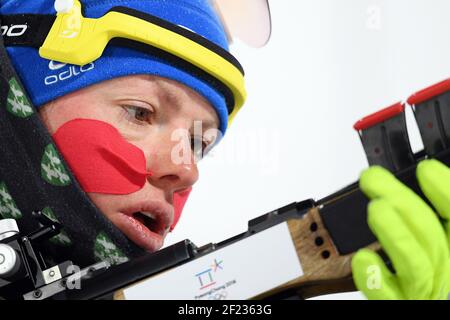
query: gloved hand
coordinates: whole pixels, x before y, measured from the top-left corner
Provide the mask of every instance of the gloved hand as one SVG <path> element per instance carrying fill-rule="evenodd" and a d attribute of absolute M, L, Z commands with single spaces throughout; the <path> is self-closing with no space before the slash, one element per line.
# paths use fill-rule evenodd
<path fill-rule="evenodd" d="M 392 263 L 396 273 L 392 273 L 387 267 L 379 255 L 369 249 L 362 249 L 352 258 L 352 270 L 356 287 L 370 299 L 449 299 L 450 285 L 450 169 L 436 160 L 425 160 L 418 165 L 416 173 L 421 189 L 444 221 L 440 221 L 438 215 L 414 192 L 396 179 L 390 172 L 380 167 L 371 167 L 363 173 L 360 180 L 360 186 L 364 193 L 372 200 L 368 207 L 368 223 Z"/>

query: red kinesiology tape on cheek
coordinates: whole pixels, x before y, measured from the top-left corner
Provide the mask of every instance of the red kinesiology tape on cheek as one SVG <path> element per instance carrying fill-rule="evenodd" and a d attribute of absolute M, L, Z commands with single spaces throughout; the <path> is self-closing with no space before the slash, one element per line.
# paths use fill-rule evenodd
<path fill-rule="evenodd" d="M 183 209 L 192 190 L 192 188 L 190 188 L 184 191 L 174 193 L 173 197 L 174 213 L 174 221 L 171 227 L 170 231 L 172 231 L 175 227 L 179 220 Z"/>
<path fill-rule="evenodd" d="M 146 179 L 151 173 L 146 171 L 146 160 L 143 151 L 125 140 L 116 128 L 105 122 L 89 119 L 75 119 L 64 124 L 53 134 L 53 139 L 85 192 L 109 194 L 129 194 L 138 191 L 144 186 Z"/>

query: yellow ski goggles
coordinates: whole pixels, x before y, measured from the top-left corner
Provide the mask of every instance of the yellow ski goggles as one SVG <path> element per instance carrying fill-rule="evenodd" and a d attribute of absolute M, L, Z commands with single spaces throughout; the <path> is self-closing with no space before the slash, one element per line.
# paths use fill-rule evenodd
<path fill-rule="evenodd" d="M 19 29 L 17 35 L 10 37 L 4 37 L 5 45 L 27 45 L 39 48 L 39 55 L 46 59 L 82 66 L 94 61 L 100 57 L 108 44 L 118 44 L 155 54 L 155 49 L 157 54 L 172 61 L 176 59 L 178 64 L 212 81 L 225 98 L 229 115 L 228 126 L 246 100 L 246 94 L 243 68 L 231 54 L 219 46 L 203 37 L 189 30 L 154 16 L 124 7 L 115 7 L 103 16 L 95 19 L 83 17 L 80 1 L 75 0 L 71 8 L 54 16 L 39 17 L 39 22 L 33 20 L 33 16 L 11 17 L 2 17 L 3 22 L 23 22 L 26 18 L 26 25 L 34 25 L 38 27 L 34 34 L 28 32 L 22 36 Z"/>

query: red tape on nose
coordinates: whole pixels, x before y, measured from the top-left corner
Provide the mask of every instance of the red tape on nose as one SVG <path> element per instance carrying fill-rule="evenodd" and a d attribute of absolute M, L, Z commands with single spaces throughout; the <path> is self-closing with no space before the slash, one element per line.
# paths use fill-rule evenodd
<path fill-rule="evenodd" d="M 138 191 L 144 186 L 146 179 L 151 173 L 146 171 L 146 160 L 143 151 L 139 148 L 127 142 L 114 127 L 107 123 L 101 121 L 88 119 L 76 119 L 68 122 L 59 128 L 53 136 L 55 142 L 85 192 L 109 194 L 129 194 Z"/>

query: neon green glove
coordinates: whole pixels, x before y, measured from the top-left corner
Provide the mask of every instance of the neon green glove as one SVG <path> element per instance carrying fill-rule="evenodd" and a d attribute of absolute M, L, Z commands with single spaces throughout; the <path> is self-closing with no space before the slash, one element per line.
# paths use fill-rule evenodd
<path fill-rule="evenodd" d="M 379 255 L 369 249 L 362 249 L 352 259 L 353 278 L 358 289 L 364 293 L 368 299 L 450 299 L 450 231 L 449 227 L 450 213 L 450 169 L 436 160 L 426 160 L 419 164 L 416 172 L 420 187 L 443 219 L 443 224 L 439 219 L 437 214 L 415 193 L 396 179 L 391 173 L 380 167 L 373 167 L 363 172 L 360 181 L 360 187 L 367 196 L 372 199 L 368 207 L 368 224 L 392 262 L 397 273 L 393 274 L 387 267 Z"/>

